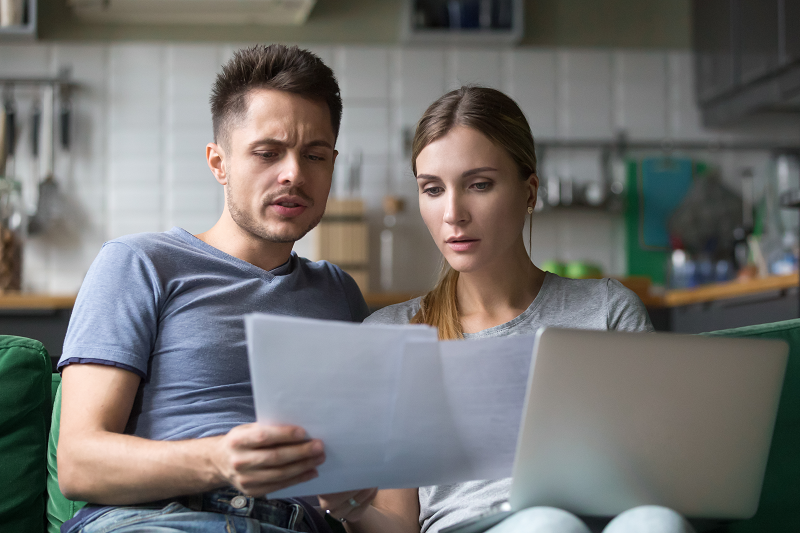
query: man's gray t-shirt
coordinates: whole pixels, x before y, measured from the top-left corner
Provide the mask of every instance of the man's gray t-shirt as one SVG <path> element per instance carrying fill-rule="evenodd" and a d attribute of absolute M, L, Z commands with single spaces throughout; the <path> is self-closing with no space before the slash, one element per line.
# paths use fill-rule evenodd
<path fill-rule="evenodd" d="M 646 310 L 638 296 L 615 280 L 574 280 L 547 273 L 540 291 L 532 303 L 524 312 L 509 322 L 471 334 L 464 334 L 465 339 L 471 339 L 535 333 L 542 326 L 581 329 L 633 331 L 654 331 Z M 419 520 L 422 533 L 432 533 L 487 511 L 494 505 L 508 500 L 511 478 L 499 480 L 477 481 L 419 488 L 420 514 Z M 419 311 L 420 297 L 413 300 L 381 309 L 367 318 L 364 323 L 381 324 L 406 324 Z"/>
<path fill-rule="evenodd" d="M 178 227 L 166 232 L 129 235 L 106 243 L 86 275 L 71 317 L 59 367 L 77 363 L 98 363 L 116 366 L 138 374 L 142 379 L 125 433 L 153 440 L 178 440 L 223 434 L 238 425 L 256 421 L 247 356 L 243 315 L 254 312 L 359 322 L 368 314 L 366 303 L 353 279 L 336 266 L 326 262 L 313 263 L 292 253 L 289 261 L 269 272 L 218 250 Z"/>

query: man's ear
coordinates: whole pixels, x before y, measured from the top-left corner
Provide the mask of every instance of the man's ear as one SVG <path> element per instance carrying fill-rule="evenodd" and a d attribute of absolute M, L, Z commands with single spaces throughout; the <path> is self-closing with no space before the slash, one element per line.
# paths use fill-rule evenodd
<path fill-rule="evenodd" d="M 527 179 L 528 195 L 528 205 L 534 207 L 536 206 L 538 193 L 539 183 L 539 179 L 537 173 L 531 173 Z"/>
<path fill-rule="evenodd" d="M 206 147 L 206 156 L 208 165 L 215 178 L 220 184 L 225 185 L 227 184 L 227 177 L 225 161 L 225 153 L 221 146 L 214 143 L 208 143 Z"/>

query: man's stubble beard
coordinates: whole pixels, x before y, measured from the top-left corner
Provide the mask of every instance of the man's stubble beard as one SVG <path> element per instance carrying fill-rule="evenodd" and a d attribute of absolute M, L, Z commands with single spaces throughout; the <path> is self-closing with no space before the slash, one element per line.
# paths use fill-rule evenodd
<path fill-rule="evenodd" d="M 252 217 L 250 213 L 239 209 L 233 199 L 234 193 L 229 171 L 229 179 L 225 186 L 226 190 L 226 203 L 231 216 L 235 223 L 241 228 L 249 233 L 269 242 L 279 244 L 293 243 L 299 240 L 320 223 L 324 213 L 322 213 L 315 219 L 311 221 L 307 227 L 292 234 L 280 234 L 270 230 L 265 223 L 260 222 Z M 300 190 L 295 188 L 281 190 L 270 197 L 275 198 L 284 195 L 295 195 L 300 196 L 308 200 L 310 204 L 309 207 L 313 207 L 313 200 Z M 263 208 L 265 208 L 272 202 L 269 198 L 264 200 Z"/>

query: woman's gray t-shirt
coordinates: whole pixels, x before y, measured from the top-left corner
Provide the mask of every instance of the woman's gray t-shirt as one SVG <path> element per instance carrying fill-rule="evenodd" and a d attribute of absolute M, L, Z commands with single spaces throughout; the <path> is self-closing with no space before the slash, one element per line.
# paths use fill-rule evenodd
<path fill-rule="evenodd" d="M 547 272 L 543 284 L 536 298 L 524 312 L 509 322 L 471 334 L 464 334 L 465 339 L 471 339 L 535 333 L 542 326 L 580 329 L 632 331 L 654 331 L 642 301 L 634 293 L 615 280 L 610 279 L 594 280 L 578 280 L 563 278 Z M 441 529 L 487 511 L 494 505 L 508 499 L 511 479 L 477 481 L 419 488 L 420 514 L 419 519 L 422 533 L 436 533 Z M 367 318 L 364 323 L 381 324 L 406 324 L 419 311 L 420 297 L 413 300 L 381 309 Z"/>

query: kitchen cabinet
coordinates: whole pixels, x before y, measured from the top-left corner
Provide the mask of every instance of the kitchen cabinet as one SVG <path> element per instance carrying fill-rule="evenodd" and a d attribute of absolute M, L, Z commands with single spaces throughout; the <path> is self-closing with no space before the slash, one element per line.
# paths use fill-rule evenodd
<path fill-rule="evenodd" d="M 689 289 L 668 290 L 665 294 L 656 296 L 636 291 L 646 306 L 656 330 L 691 334 L 798 318 L 798 273 L 788 275 L 772 276 L 746 281 L 734 281 L 706 285 Z"/>
<path fill-rule="evenodd" d="M 781 66 L 790 63 L 800 61 L 800 29 L 798 29 L 798 21 L 800 21 L 800 0 L 783 0 L 782 4 L 783 10 L 780 17 L 781 32 L 783 47 L 782 53 L 780 58 Z"/>
<path fill-rule="evenodd" d="M 20 293 L 0 293 L 0 335 L 13 335 L 31 338 L 42 342 L 50 355 L 54 367 L 62 352 L 63 344 L 72 310 L 75 302 L 75 296 L 60 296 Z"/>
<path fill-rule="evenodd" d="M 779 44 L 780 36 L 778 15 L 780 2 L 773 0 L 738 0 L 737 4 L 738 12 L 736 34 L 740 35 L 739 48 L 739 82 L 745 84 L 768 74 L 776 69 L 779 65 Z"/>
<path fill-rule="evenodd" d="M 716 126 L 731 124 L 745 116 L 764 111 L 800 111 L 800 27 L 800 0 L 693 0 L 693 47 L 695 55 L 696 93 L 705 125 Z"/>
<path fill-rule="evenodd" d="M 706 102 L 732 89 L 734 85 L 733 46 L 734 42 L 733 31 L 732 2 L 728 0 L 706 0 L 694 2 L 693 30 L 697 91 L 699 102 Z"/>

